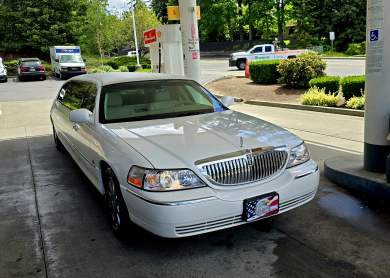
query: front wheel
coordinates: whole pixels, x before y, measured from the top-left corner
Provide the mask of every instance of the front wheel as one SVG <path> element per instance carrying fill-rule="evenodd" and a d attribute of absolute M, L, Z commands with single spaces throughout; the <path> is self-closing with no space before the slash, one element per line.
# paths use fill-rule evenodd
<path fill-rule="evenodd" d="M 130 220 L 127 208 L 120 190 L 119 182 L 118 182 L 116 177 L 111 168 L 107 168 L 104 172 L 104 176 L 105 196 L 105 200 L 106 206 L 113 231 L 115 235 L 119 238 L 123 238 L 125 235 L 130 225 Z"/>
<path fill-rule="evenodd" d="M 246 62 L 247 61 L 243 59 L 238 61 L 237 62 L 237 68 L 240 70 L 245 70 Z"/>
<path fill-rule="evenodd" d="M 65 148 L 60 139 L 59 139 L 55 129 L 53 125 L 53 137 L 56 148 L 59 152 L 64 152 L 65 150 Z"/>

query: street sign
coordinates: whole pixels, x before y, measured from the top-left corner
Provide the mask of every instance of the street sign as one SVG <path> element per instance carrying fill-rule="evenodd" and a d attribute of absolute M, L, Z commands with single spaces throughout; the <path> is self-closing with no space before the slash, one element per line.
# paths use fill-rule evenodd
<path fill-rule="evenodd" d="M 144 32 L 144 44 L 146 45 L 151 44 L 157 42 L 157 33 L 156 29 L 151 29 Z"/>
<path fill-rule="evenodd" d="M 179 21 L 180 19 L 180 13 L 179 6 L 169 6 L 167 7 L 168 15 L 168 20 L 172 21 L 174 20 Z M 196 11 L 198 21 L 199 20 L 201 19 L 200 8 L 200 6 L 197 6 Z"/>
<path fill-rule="evenodd" d="M 335 32 L 330 32 L 330 40 L 333 41 L 335 40 Z"/>
<path fill-rule="evenodd" d="M 379 30 L 377 29 L 375 30 L 371 30 L 370 33 L 370 41 L 373 42 L 379 41 Z"/>

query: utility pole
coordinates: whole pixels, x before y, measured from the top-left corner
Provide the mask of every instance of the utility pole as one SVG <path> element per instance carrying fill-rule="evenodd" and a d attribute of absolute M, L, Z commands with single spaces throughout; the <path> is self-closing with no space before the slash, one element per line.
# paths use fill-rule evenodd
<path fill-rule="evenodd" d="M 132 21 L 133 23 L 134 39 L 136 51 L 137 67 L 138 68 L 142 67 L 140 66 L 139 51 L 138 45 L 137 32 L 136 28 L 135 13 L 135 2 L 132 7 Z"/>
<path fill-rule="evenodd" d="M 184 67 L 186 76 L 195 80 L 195 81 L 200 82 L 200 53 L 199 38 L 196 0 L 179 0 L 180 18 L 183 48 L 184 58 Z"/>
<path fill-rule="evenodd" d="M 367 0 L 367 47 L 366 70 L 366 97 L 365 114 L 364 165 L 366 170 L 374 172 L 385 172 L 386 168 L 386 159 L 390 152 L 390 146 L 387 137 L 389 133 L 390 107 L 390 16 L 384 17 L 390 13 L 390 1 L 386 0 Z"/>

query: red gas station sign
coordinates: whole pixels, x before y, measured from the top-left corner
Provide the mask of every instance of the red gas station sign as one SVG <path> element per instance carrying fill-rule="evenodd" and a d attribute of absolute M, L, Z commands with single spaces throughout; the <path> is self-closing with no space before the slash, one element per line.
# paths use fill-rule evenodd
<path fill-rule="evenodd" d="M 144 32 L 144 44 L 146 45 L 157 42 L 157 33 L 156 29 L 151 29 Z"/>

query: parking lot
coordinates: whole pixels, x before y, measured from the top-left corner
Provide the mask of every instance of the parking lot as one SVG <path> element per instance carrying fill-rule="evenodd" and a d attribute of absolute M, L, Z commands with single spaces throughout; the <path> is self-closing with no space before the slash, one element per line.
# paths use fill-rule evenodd
<path fill-rule="evenodd" d="M 9 82 L 0 86 L 0 277 L 208 277 L 387 277 L 390 272 L 390 212 L 372 202 L 368 203 L 331 183 L 322 176 L 318 194 L 313 202 L 276 218 L 271 222 L 260 222 L 199 236 L 181 239 L 162 239 L 135 227 L 125 240 L 119 241 L 114 237 L 104 210 L 102 199 L 67 154 L 57 152 L 53 143 L 49 118 L 50 103 L 63 82 L 55 80 L 49 80 L 42 82 Z M 233 109 L 258 116 L 289 129 L 305 139 L 308 143 L 313 157 L 321 167 L 324 159 L 346 153 L 361 155 L 363 146 L 363 118 L 356 117 L 243 105 L 235 105 Z"/>

